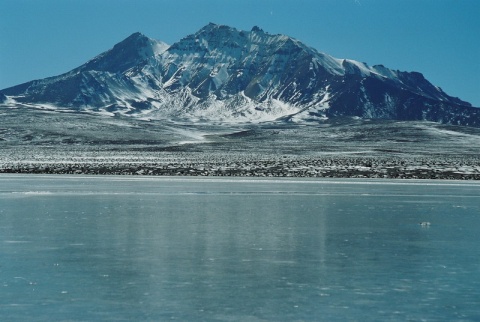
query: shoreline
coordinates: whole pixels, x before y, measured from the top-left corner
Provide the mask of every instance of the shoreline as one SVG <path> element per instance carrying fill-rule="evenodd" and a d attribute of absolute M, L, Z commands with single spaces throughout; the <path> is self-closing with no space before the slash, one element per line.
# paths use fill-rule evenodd
<path fill-rule="evenodd" d="M 87 162 L 75 162 L 63 160 L 47 161 L 38 160 L 32 161 L 0 162 L 0 173 L 47 174 L 124 175 L 171 176 L 237 177 L 255 177 L 348 178 L 422 179 L 463 180 L 480 180 L 480 160 L 476 158 L 462 159 L 458 160 L 433 158 L 427 159 L 420 159 L 390 158 L 386 159 L 359 157 L 310 157 L 296 158 L 278 157 L 273 160 L 268 158 L 243 160 L 209 160 L 203 157 L 197 160 L 193 157 L 182 160 L 153 160 L 143 161 L 139 159 L 132 162 L 127 161 L 110 160 Z"/>

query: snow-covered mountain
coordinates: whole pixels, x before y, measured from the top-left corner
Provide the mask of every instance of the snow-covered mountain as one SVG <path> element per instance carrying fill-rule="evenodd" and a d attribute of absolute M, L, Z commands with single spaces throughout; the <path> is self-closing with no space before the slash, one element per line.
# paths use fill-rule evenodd
<path fill-rule="evenodd" d="M 197 32 L 184 38 L 170 46 L 136 33 L 78 68 L 58 76 L 37 80 L 2 90 L 7 97 L 4 104 L 17 104 L 123 114 L 152 118 L 177 118 L 190 120 L 221 121 L 251 121 L 256 122 L 273 120 L 298 121 L 310 121 L 339 116 L 409 120 L 423 120 L 480 127 L 480 110 L 461 100 L 448 95 L 425 79 L 421 73 L 391 70 L 381 65 L 373 66 L 347 59 L 337 59 L 307 46 L 296 39 L 283 35 L 272 35 L 256 27 L 249 31 L 242 31 L 226 26 L 209 24 Z"/>

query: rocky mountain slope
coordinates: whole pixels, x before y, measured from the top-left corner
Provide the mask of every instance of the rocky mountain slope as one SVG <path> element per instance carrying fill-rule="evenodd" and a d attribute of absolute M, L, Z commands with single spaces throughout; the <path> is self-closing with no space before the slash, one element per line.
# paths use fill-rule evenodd
<path fill-rule="evenodd" d="M 152 119 L 178 119 L 190 121 L 255 122 L 278 120 L 296 122 L 315 121 L 340 116 L 353 116 L 362 118 L 408 120 L 425 120 L 448 124 L 480 127 L 480 110 L 457 98 L 450 96 L 429 82 L 419 72 L 404 72 L 390 69 L 380 65 L 372 66 L 352 60 L 334 58 L 285 35 L 272 35 L 256 27 L 249 31 L 242 31 L 226 26 L 211 24 L 169 46 L 161 42 L 136 33 L 78 68 L 58 76 L 37 80 L 2 90 L 4 96 L 0 95 L 0 103 L 4 106 L 29 106 L 54 109 L 63 109 L 126 115 Z"/>

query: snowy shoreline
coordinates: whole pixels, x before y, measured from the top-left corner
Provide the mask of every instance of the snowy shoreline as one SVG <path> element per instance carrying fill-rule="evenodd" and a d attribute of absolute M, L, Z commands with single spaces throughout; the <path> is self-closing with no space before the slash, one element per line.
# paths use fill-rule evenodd
<path fill-rule="evenodd" d="M 0 160 L 0 173 L 59 174 L 120 175 L 179 176 L 224 176 L 247 177 L 302 177 L 335 178 L 442 179 L 465 180 L 480 180 L 480 158 L 471 157 L 465 158 L 419 158 L 344 156 L 337 155 L 317 157 L 309 156 L 257 156 L 192 153 L 168 154 L 163 157 L 156 157 L 140 153 L 134 156 L 111 155 L 103 158 L 69 158 L 53 156 L 47 160 L 43 158 L 35 160 Z"/>

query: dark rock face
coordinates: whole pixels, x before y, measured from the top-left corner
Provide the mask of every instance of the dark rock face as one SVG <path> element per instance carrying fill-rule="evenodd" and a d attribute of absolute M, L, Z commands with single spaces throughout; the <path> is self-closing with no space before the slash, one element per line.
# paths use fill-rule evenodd
<path fill-rule="evenodd" d="M 18 102 L 50 104 L 54 106 L 97 111 L 112 111 L 129 115 L 150 114 L 160 118 L 181 117 L 187 119 L 191 117 L 213 120 L 220 118 L 225 121 L 237 119 L 248 121 L 281 119 L 293 121 L 311 121 L 322 117 L 353 116 L 378 119 L 425 120 L 457 125 L 480 126 L 480 110 L 461 100 L 450 96 L 426 80 L 422 74 L 415 72 L 403 72 L 389 69 L 381 65 L 372 66 L 351 60 L 336 59 L 318 51 L 288 36 L 268 34 L 256 26 L 250 31 L 241 31 L 225 26 L 209 24 L 194 34 L 188 36 L 170 46 L 136 33 L 85 64 L 63 75 L 33 81 L 3 90 L 4 93 Z"/>

